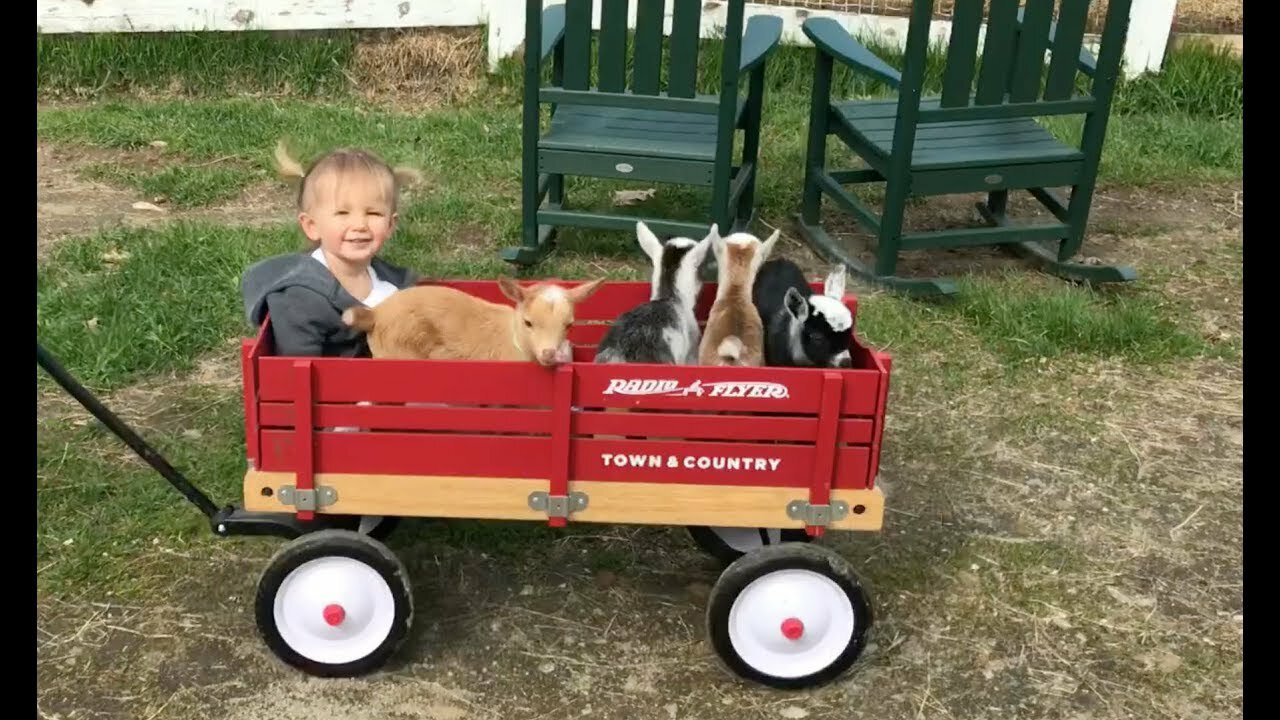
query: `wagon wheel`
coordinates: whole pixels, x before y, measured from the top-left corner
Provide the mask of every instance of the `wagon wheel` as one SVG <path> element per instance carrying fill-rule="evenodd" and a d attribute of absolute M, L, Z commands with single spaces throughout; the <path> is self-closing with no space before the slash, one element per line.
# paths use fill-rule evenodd
<path fill-rule="evenodd" d="M 732 563 L 748 552 L 764 547 L 793 542 L 809 543 L 814 539 L 801 528 L 785 528 L 787 529 L 690 526 L 687 531 L 698 546 L 725 565 Z"/>
<path fill-rule="evenodd" d="M 256 623 L 269 649 L 285 663 L 312 675 L 327 677 L 348 677 L 364 674 L 380 667 L 403 643 L 412 621 L 413 605 L 406 569 L 396 556 L 381 543 L 356 531 L 329 529 L 303 535 L 287 544 L 274 556 L 260 578 L 255 604 Z"/>
<path fill-rule="evenodd" d="M 861 583 L 846 560 L 828 548 L 816 545 L 785 544 L 753 550 L 729 566 L 720 576 L 710 592 L 706 618 L 709 640 L 724 668 L 739 677 L 776 688 L 797 689 L 825 684 L 844 673 L 862 653 L 872 621 L 872 611 Z"/>

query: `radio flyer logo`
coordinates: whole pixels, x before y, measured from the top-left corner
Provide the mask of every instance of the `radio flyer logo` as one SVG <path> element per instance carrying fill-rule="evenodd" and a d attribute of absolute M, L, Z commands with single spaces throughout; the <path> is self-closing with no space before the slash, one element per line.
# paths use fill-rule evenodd
<path fill-rule="evenodd" d="M 607 395 L 693 397 L 750 398 L 769 399 L 785 399 L 789 397 L 788 387 L 777 382 L 756 381 L 736 381 L 704 382 L 698 379 L 683 387 L 677 379 L 636 379 L 612 378 L 602 394 Z"/>

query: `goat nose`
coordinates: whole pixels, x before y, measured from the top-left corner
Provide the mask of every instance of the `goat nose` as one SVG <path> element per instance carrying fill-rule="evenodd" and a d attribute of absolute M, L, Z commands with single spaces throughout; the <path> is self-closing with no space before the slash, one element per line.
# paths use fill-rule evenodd
<path fill-rule="evenodd" d="M 546 364 L 551 364 L 555 362 L 557 353 L 554 349 L 544 349 L 540 351 L 539 356 L 541 361 Z"/>

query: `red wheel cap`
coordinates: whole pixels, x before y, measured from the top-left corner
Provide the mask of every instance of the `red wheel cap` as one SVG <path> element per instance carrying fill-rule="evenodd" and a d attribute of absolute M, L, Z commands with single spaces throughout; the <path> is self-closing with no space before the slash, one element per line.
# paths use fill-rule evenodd
<path fill-rule="evenodd" d="M 792 617 L 784 620 L 781 625 L 781 633 L 789 640 L 797 640 L 803 635 L 804 627 L 803 623 L 799 618 Z"/>
<path fill-rule="evenodd" d="M 323 616 L 326 623 L 331 626 L 336 626 L 342 623 L 345 618 L 345 611 L 340 604 L 329 604 L 323 610 Z"/>

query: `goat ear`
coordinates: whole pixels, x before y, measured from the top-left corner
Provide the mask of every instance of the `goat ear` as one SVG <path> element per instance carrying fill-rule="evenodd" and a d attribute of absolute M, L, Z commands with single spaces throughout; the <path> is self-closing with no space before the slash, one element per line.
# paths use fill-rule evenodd
<path fill-rule="evenodd" d="M 775 230 L 767 239 L 756 248 L 756 252 L 751 259 L 751 273 L 758 272 L 761 267 L 769 258 L 775 245 L 780 237 L 780 230 Z"/>
<path fill-rule="evenodd" d="M 568 290 L 568 295 L 572 303 L 576 304 L 581 302 L 595 293 L 606 279 L 599 277 L 598 279 L 582 284 L 576 286 Z"/>
<path fill-rule="evenodd" d="M 719 258 L 723 253 L 725 243 L 723 238 L 719 233 L 717 224 L 712 224 L 704 240 L 708 245 L 710 250 L 715 257 Z"/>
<path fill-rule="evenodd" d="M 518 304 L 522 303 L 525 298 L 525 293 L 522 287 L 513 279 L 506 277 L 498 277 L 498 283 L 503 294 L 510 299 Z"/>
<path fill-rule="evenodd" d="M 757 255 L 757 261 L 760 265 L 769 258 L 776 244 L 780 237 L 780 230 L 775 230 L 762 244 Z"/>
<path fill-rule="evenodd" d="M 638 241 L 642 249 L 651 260 L 655 263 L 660 262 L 663 246 L 659 240 L 643 221 L 636 222 L 636 232 Z"/>
<path fill-rule="evenodd" d="M 786 292 L 784 299 L 784 305 L 787 311 L 800 322 L 806 321 L 808 314 L 808 301 L 795 287 L 789 287 Z"/>
<path fill-rule="evenodd" d="M 842 264 L 837 264 L 827 276 L 824 283 L 824 295 L 831 298 L 838 299 L 843 299 L 845 291 L 846 267 Z"/>
<path fill-rule="evenodd" d="M 707 237 L 697 243 L 693 248 L 689 250 L 686 257 L 692 260 L 695 266 L 698 267 L 702 265 L 711 246 L 711 238 Z"/>

